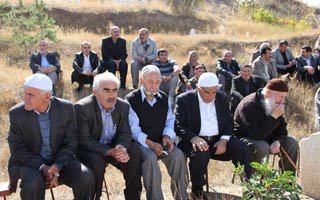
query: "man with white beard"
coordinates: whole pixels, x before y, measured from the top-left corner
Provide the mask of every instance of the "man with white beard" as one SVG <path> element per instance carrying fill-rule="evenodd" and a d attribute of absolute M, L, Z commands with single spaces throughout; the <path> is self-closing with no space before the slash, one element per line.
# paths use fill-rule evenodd
<path fill-rule="evenodd" d="M 289 155 L 290 159 L 286 156 L 282 154 L 283 161 L 278 161 L 281 168 L 283 167 L 285 171 L 289 170 L 295 172 L 295 167 L 292 163 L 296 163 L 298 154 L 299 146 L 297 141 L 293 138 L 288 136 L 287 125 L 284 118 L 284 112 L 285 101 L 288 91 L 288 87 L 285 82 L 277 78 L 269 81 L 268 83 L 264 88 L 260 89 L 255 93 L 249 95 L 242 100 L 237 107 L 234 116 L 234 132 L 237 137 L 248 139 L 248 144 L 251 143 L 254 149 L 253 160 L 260 163 L 264 157 L 268 157 L 268 154 L 279 154 L 281 148 Z"/>

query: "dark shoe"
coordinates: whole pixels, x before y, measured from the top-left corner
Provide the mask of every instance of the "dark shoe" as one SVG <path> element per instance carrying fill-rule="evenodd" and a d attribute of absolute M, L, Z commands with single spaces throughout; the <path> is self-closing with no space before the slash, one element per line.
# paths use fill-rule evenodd
<path fill-rule="evenodd" d="M 84 87 L 81 83 L 77 89 L 76 88 L 77 92 L 81 92 L 83 89 Z"/>
<path fill-rule="evenodd" d="M 209 199 L 207 195 L 203 190 L 203 187 L 201 186 L 192 186 L 192 195 L 191 195 L 194 200 L 207 200 Z"/>

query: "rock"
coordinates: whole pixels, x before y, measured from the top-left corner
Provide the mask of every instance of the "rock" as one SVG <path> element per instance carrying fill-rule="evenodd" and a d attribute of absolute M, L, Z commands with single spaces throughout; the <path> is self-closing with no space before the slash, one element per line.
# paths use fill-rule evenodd
<path fill-rule="evenodd" d="M 320 172 L 319 168 L 320 164 L 320 156 L 319 158 L 320 150 L 320 132 L 319 132 L 309 136 L 308 138 L 303 138 L 300 142 L 300 169 L 301 185 L 304 193 L 309 196 L 316 199 L 320 199 L 320 189 L 319 191 L 320 185 Z"/>

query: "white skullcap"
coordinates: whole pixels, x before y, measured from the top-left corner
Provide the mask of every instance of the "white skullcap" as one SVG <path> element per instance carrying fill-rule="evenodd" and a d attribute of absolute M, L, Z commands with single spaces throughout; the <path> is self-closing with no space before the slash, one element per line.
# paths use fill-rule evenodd
<path fill-rule="evenodd" d="M 52 91 L 52 88 L 53 84 L 51 80 L 48 76 L 47 76 L 43 74 L 37 73 L 30 76 L 25 79 L 24 87 L 25 86 L 26 86 L 30 87 L 35 88 L 46 91 Z"/>
<path fill-rule="evenodd" d="M 214 73 L 208 72 L 204 72 L 206 73 L 201 74 L 198 81 L 198 86 L 201 87 L 206 87 L 221 86 L 221 83 L 220 85 L 217 77 Z"/>

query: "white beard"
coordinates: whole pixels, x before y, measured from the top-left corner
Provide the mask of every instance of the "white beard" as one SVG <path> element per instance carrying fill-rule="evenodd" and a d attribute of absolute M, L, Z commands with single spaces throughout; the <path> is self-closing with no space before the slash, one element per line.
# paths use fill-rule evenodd
<path fill-rule="evenodd" d="M 267 116 L 270 116 L 272 112 L 276 105 L 275 101 L 273 99 L 269 98 L 265 98 L 264 101 L 265 99 L 264 104 L 265 112 Z"/>

